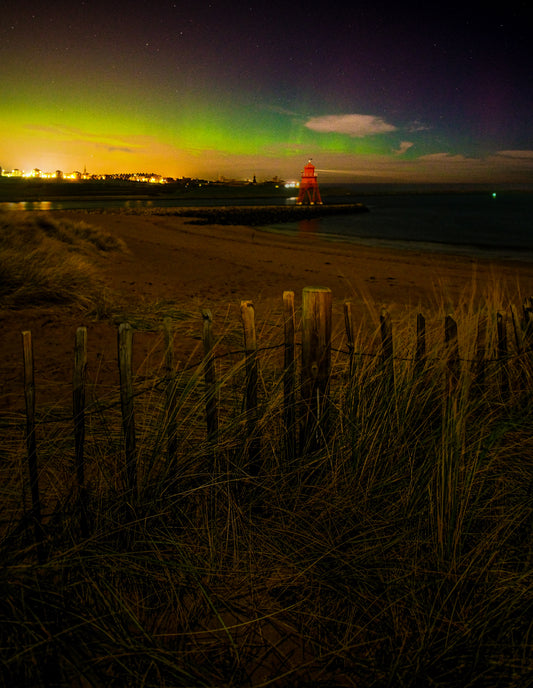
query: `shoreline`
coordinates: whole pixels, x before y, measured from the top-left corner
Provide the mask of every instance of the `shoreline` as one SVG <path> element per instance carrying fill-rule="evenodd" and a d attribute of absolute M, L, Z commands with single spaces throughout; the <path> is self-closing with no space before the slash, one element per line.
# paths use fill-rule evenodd
<path fill-rule="evenodd" d="M 140 196 L 131 198 L 132 206 L 122 198 L 116 200 L 124 205 L 107 204 L 102 198 L 94 198 L 95 205 L 84 207 L 54 207 L 53 201 L 43 202 L 42 207 L 29 208 L 25 207 L 5 209 L 14 212 L 85 213 L 93 215 L 112 214 L 167 216 L 186 219 L 192 225 L 229 225 L 255 227 L 271 234 L 286 234 L 293 236 L 302 229 L 296 226 L 303 221 L 324 219 L 323 228 L 308 224 L 304 231 L 321 235 L 329 241 L 355 244 L 360 246 L 381 248 L 387 250 L 404 250 L 428 253 L 463 256 L 475 259 L 501 261 L 533 262 L 533 245 L 519 234 L 507 244 L 489 239 L 485 244 L 482 236 L 472 232 L 470 238 L 454 236 L 453 225 L 449 242 L 441 242 L 436 235 L 423 239 L 416 236 L 417 232 L 405 231 L 405 238 L 395 238 L 391 232 L 383 228 L 383 214 L 376 211 L 376 237 L 364 227 L 372 226 L 373 219 L 363 219 L 355 225 L 364 228 L 357 236 L 345 230 L 345 222 L 341 219 L 340 224 L 327 222 L 327 217 L 373 214 L 373 209 L 362 202 L 345 202 L 339 197 L 334 202 L 315 205 L 280 204 L 277 198 L 273 203 L 257 204 L 239 203 L 247 199 L 237 197 L 219 198 L 224 204 L 218 204 L 213 197 L 211 205 L 193 203 L 177 205 L 168 199 L 168 206 L 163 199 L 151 200 Z M 337 225 L 341 231 L 334 231 Z"/>
<path fill-rule="evenodd" d="M 292 236 L 302 230 L 296 228 L 289 234 L 275 225 L 294 224 L 323 217 L 338 215 L 363 214 L 371 211 L 364 203 L 334 203 L 317 205 L 280 205 L 250 206 L 246 205 L 200 206 L 161 206 L 128 208 L 122 207 L 52 210 L 34 212 L 105 214 L 121 214 L 131 216 L 159 216 L 184 218 L 189 225 L 216 225 L 253 227 L 268 234 Z M 422 241 L 407 239 L 376 238 L 329 232 L 317 232 L 310 224 L 307 230 L 328 242 L 344 243 L 373 248 L 396 251 L 409 251 L 463 257 L 482 260 L 533 263 L 533 252 L 511 246 L 500 246 L 496 248 L 489 244 L 456 244 L 434 241 Z"/>
<path fill-rule="evenodd" d="M 505 250 L 486 250 L 474 246 L 363 237 L 317 232 L 312 220 L 326 214 L 366 213 L 367 208 L 361 204 L 312 206 L 238 206 L 126 208 L 102 208 L 34 211 L 98 226 L 122 239 L 128 247 L 128 254 L 98 260 L 105 280 L 112 292 L 133 291 L 126 288 L 137 284 L 117 277 L 131 268 L 149 289 L 141 295 L 143 299 L 167 297 L 169 291 L 180 292 L 184 288 L 198 299 L 204 295 L 230 298 L 238 291 L 233 285 L 237 282 L 241 290 L 271 295 L 275 284 L 279 284 L 278 293 L 291 288 L 289 284 L 280 284 L 282 279 L 309 287 L 316 276 L 322 285 L 328 286 L 342 298 L 348 298 L 347 284 L 366 282 L 376 291 L 376 302 L 391 302 L 390 290 L 378 289 L 384 278 L 388 286 L 397 281 L 397 290 L 392 300 L 413 303 L 413 293 L 424 303 L 429 293 L 434 293 L 436 284 L 449 285 L 454 297 L 474 279 L 481 284 L 500 279 L 509 287 L 524 286 L 527 295 L 533 294 L 533 260 L 524 259 L 524 254 L 508 256 Z M 294 231 L 287 232 L 264 223 L 269 221 L 273 224 L 293 223 Z M 173 252 L 178 254 L 179 266 L 171 260 Z M 243 298 L 254 297 L 244 292 Z M 160 277 L 159 286 L 153 282 Z"/>
<path fill-rule="evenodd" d="M 198 222 L 190 221 L 189 217 L 195 217 L 196 209 L 183 208 L 178 211 L 122 211 L 118 212 L 78 211 L 53 211 L 72 219 L 79 219 L 102 227 L 124 240 L 130 251 L 129 256 L 115 257 L 112 271 L 103 265 L 107 278 L 116 285 L 119 273 L 135 265 L 138 277 L 147 274 L 145 298 L 155 298 L 184 290 L 196 298 L 233 298 L 236 293 L 245 298 L 278 294 L 295 286 L 297 290 L 315 282 L 331 288 L 336 298 L 347 298 L 359 290 L 361 284 L 372 289 L 373 299 L 379 302 L 413 303 L 415 298 L 423 303 L 433 300 L 435 289 L 444 286 L 452 303 L 475 279 L 479 286 L 499 280 L 515 293 L 519 283 L 528 295 L 533 294 L 533 263 L 496 256 L 477 256 L 461 252 L 428 250 L 429 246 L 364 239 L 354 241 L 300 230 L 295 233 L 277 232 L 244 222 L 248 209 L 241 214 L 243 224 L 226 224 L 213 221 L 221 217 L 219 208 L 199 209 L 207 214 Z M 228 209 L 227 220 L 242 210 Z M 159 276 L 159 289 L 148 276 Z M 391 294 L 391 282 L 397 286 Z"/>

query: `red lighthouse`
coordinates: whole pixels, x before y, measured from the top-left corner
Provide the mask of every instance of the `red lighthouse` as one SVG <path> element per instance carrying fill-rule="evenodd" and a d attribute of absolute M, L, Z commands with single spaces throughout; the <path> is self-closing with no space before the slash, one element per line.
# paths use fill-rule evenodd
<path fill-rule="evenodd" d="M 302 173 L 297 202 L 298 205 L 305 204 L 322 204 L 317 179 L 315 172 L 315 166 L 309 161 L 305 166 Z"/>

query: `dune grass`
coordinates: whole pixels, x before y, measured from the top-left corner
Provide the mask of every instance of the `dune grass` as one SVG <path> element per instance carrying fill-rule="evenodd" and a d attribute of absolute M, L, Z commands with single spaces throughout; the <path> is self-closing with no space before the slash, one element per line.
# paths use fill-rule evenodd
<path fill-rule="evenodd" d="M 227 356 L 217 361 L 220 431 L 216 447 L 205 440 L 205 393 L 201 367 L 175 375 L 173 390 L 178 456 L 175 466 L 168 461 L 166 432 L 170 424 L 164 386 L 158 385 L 136 399 L 138 496 L 126 493 L 121 480 L 124 462 L 118 405 L 93 397 L 86 432 L 88 537 L 81 537 L 74 476 L 72 431 L 64 424 L 40 425 L 38 443 L 45 518 L 45 560 L 37 564 L 25 490 L 23 441 L 8 444 L 3 454 L 0 631 L 0 665 L 6 685 L 113 686 L 527 686 L 533 670 L 533 579 L 532 538 L 533 421 L 531 355 L 510 347 L 510 390 L 502 395 L 500 367 L 494 363 L 494 341 L 489 337 L 487 372 L 483 389 L 474 387 L 470 361 L 479 318 L 493 315 L 494 300 L 485 309 L 468 304 L 458 316 L 463 362 L 460 380 L 450 395 L 445 392 L 446 354 L 442 344 L 442 313 L 428 323 L 428 356 L 424 367 L 414 370 L 412 314 L 395 323 L 394 384 L 388 378 L 368 336 L 360 334 L 351 372 L 341 340 L 335 356 L 331 382 L 330 431 L 316 448 L 288 454 L 283 417 L 283 386 L 278 353 L 274 348 L 262 353 L 258 432 L 261 438 L 258 476 L 250 473 L 246 417 L 242 407 L 244 364 Z"/>
<path fill-rule="evenodd" d="M 0 212 L 0 302 L 5 306 L 19 308 L 30 305 L 53 303 L 73 303 L 85 308 L 94 307 L 101 297 L 103 289 L 95 259 L 98 254 L 126 249 L 121 240 L 102 230 L 83 222 L 75 222 L 64 219 L 56 219 L 47 214 L 12 212 Z"/>

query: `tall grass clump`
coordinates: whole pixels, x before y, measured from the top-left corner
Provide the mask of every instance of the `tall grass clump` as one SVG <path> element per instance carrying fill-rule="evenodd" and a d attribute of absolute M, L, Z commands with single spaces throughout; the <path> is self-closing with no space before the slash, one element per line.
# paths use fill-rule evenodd
<path fill-rule="evenodd" d="M 485 307 L 469 305 L 455 313 L 460 333 L 461 372 L 452 379 L 440 311 L 428 318 L 426 359 L 414 363 L 413 313 L 394 322 L 394 367 L 381 360 L 378 334 L 359 333 L 351 368 L 342 342 L 337 348 L 331 373 L 328 428 L 317 426 L 314 443 L 289 443 L 283 420 L 283 379 L 278 349 L 270 347 L 258 353 L 259 381 L 256 431 L 250 428 L 243 400 L 247 370 L 238 353 L 216 358 L 216 387 L 205 386 L 203 364 L 188 366 L 170 377 L 162 373 L 135 398 L 138 482 L 134 494 L 123 485 L 124 454 L 117 400 L 92 396 L 85 443 L 88 534 L 81 535 L 71 430 L 39 427 L 38 447 L 43 493 L 44 559 L 38 561 L 24 492 L 23 441 L 11 443 L 3 459 L 0 624 L 0 664 L 6 685 L 111 686 L 527 686 L 533 670 L 532 456 L 531 351 L 512 345 L 508 357 L 509 385 L 503 388 L 492 335 L 487 340 L 483 385 L 475 374 L 475 339 L 480 319 L 492 318 L 492 302 Z M 219 403 L 218 435 L 208 438 L 205 429 L 206 401 L 214 396 Z M 294 414 L 301 420 L 299 401 Z"/>
<path fill-rule="evenodd" d="M 44 303 L 74 303 L 84 307 L 94 306 L 102 289 L 95 258 L 98 254 L 125 249 L 123 242 L 105 231 L 83 222 L 76 222 L 65 219 L 56 219 L 43 213 L 15 212 L 0 212 L 0 300 L 4 305 L 17 308 Z"/>

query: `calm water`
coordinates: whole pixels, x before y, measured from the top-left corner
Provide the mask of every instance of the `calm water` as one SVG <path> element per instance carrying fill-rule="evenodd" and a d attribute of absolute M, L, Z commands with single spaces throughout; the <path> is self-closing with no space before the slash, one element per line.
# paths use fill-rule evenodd
<path fill-rule="evenodd" d="M 463 187 L 447 192 L 430 192 L 428 188 L 339 186 L 329 188 L 324 184 L 321 192 L 326 203 L 347 203 L 362 202 L 370 209 L 370 213 L 326 217 L 298 223 L 284 223 L 264 227 L 266 231 L 279 232 L 291 235 L 302 234 L 312 235 L 325 241 L 346 241 L 411 249 L 470 254 L 474 256 L 506 258 L 533 261 L 533 188 L 522 191 L 500 190 L 494 197 L 489 189 L 468 191 Z M 230 199 L 226 198 L 183 201 L 106 200 L 102 199 L 79 201 L 43 201 L 36 203 L 0 204 L 8 209 L 39 210 L 166 207 L 181 206 L 268 205 L 280 203 L 280 199 Z M 286 204 L 294 204 L 295 198 L 286 199 Z"/>
<path fill-rule="evenodd" d="M 502 192 L 493 197 L 491 192 L 471 193 L 403 194 L 379 195 L 360 195 L 358 199 L 371 209 L 368 214 L 326 217 L 288 225 L 272 225 L 269 231 L 315 234 L 326 240 L 340 240 L 395 247 L 469 254 L 484 257 L 503 257 L 531 261 L 533 257 L 533 192 Z"/>

